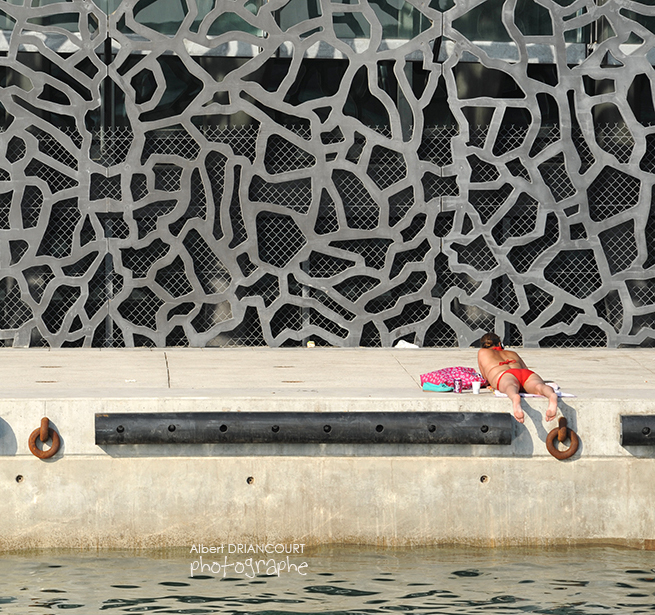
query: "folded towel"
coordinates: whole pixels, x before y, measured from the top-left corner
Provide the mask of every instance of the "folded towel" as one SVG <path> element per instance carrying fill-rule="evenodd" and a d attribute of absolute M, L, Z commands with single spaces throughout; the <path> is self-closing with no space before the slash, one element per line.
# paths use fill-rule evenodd
<path fill-rule="evenodd" d="M 559 398 L 565 397 L 569 398 L 572 397 L 576 397 L 574 394 L 566 393 L 559 390 L 555 390 Z M 534 394 L 525 393 L 521 392 L 519 395 L 526 398 L 531 397 L 545 397 L 540 395 Z M 494 391 L 495 396 L 500 397 L 507 397 L 507 395 L 497 390 Z"/>
<path fill-rule="evenodd" d="M 423 391 L 447 392 L 450 392 L 454 390 L 454 388 L 444 383 L 439 384 L 435 384 L 427 382 L 424 382 L 422 386 Z"/>

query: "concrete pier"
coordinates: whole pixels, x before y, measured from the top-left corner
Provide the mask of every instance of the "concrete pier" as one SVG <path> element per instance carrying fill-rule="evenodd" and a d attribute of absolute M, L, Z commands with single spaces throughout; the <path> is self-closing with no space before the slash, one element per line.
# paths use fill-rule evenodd
<path fill-rule="evenodd" d="M 655 446 L 620 446 L 621 415 L 655 414 L 655 349 L 606 350 L 521 350 L 529 367 L 577 397 L 561 399 L 560 412 L 582 440 L 579 451 L 567 461 L 558 461 L 545 450 L 546 435 L 556 424 L 543 421 L 546 399 L 524 399 L 525 425 L 514 422 L 511 445 L 359 444 L 297 444 L 95 445 L 95 413 L 133 412 L 282 411 L 343 412 L 510 412 L 510 401 L 484 391 L 479 395 L 422 392 L 418 375 L 446 366 L 476 366 L 476 349 L 451 350 L 411 349 L 263 349 L 0 350 L 0 520 L 0 550 L 42 547 L 147 547 L 234 543 L 347 543 L 405 545 L 459 543 L 486 545 L 609 543 L 655 549 Z M 28 437 L 46 415 L 61 437 L 61 450 L 49 460 L 39 460 L 29 452 Z"/>

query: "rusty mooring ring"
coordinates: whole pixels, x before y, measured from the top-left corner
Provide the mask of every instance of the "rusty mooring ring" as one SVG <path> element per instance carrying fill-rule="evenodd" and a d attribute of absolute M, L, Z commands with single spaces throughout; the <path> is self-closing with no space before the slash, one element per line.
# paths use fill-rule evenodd
<path fill-rule="evenodd" d="M 567 421 L 565 417 L 559 418 L 559 426 L 548 433 L 546 440 L 546 446 L 549 453 L 558 460 L 564 460 L 569 458 L 577 452 L 579 445 L 579 439 L 576 433 L 567 426 Z M 570 439 L 570 445 L 568 449 L 563 451 L 558 450 L 554 443 L 556 437 L 559 442 L 564 442 L 568 436 Z"/>
<path fill-rule="evenodd" d="M 49 421 L 47 417 L 42 418 L 40 427 L 34 430 L 29 437 L 28 441 L 30 452 L 37 457 L 41 459 L 47 459 L 53 456 L 58 452 L 60 445 L 60 438 L 58 433 L 49 426 Z M 38 448 L 36 443 L 38 438 L 44 445 L 50 437 L 53 440 L 50 448 L 46 450 Z M 44 434 L 47 434 L 45 439 L 43 438 Z"/>

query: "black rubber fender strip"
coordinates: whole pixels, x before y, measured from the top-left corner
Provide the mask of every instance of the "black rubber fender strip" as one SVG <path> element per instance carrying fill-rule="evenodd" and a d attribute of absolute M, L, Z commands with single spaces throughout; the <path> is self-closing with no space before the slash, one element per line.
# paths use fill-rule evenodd
<path fill-rule="evenodd" d="M 621 446 L 639 445 L 655 446 L 655 415 L 621 415 Z"/>
<path fill-rule="evenodd" d="M 95 437 L 97 445 L 146 444 L 268 443 L 381 443 L 424 444 L 477 444 L 510 445 L 512 440 L 512 419 L 509 413 L 445 412 L 302 412 L 194 412 L 172 413 L 112 413 L 95 415 Z"/>

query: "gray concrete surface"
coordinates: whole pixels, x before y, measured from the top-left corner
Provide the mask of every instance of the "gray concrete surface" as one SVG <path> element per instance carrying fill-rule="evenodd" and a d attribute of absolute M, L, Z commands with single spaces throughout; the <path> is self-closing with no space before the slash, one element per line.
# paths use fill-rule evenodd
<path fill-rule="evenodd" d="M 476 366 L 476 349 L 361 349 L 327 348 L 278 349 L 264 348 L 230 349 L 75 349 L 52 350 L 30 349 L 0 349 L 0 399 L 27 398 L 32 399 L 129 397 L 219 397 L 226 396 L 254 397 L 278 394 L 306 397 L 423 397 L 419 382 L 419 374 L 454 365 Z M 655 399 L 655 349 L 527 349 L 520 351 L 528 365 L 547 379 L 554 379 L 563 389 L 586 399 Z"/>
<path fill-rule="evenodd" d="M 655 414 L 655 350 L 521 350 L 529 366 L 577 397 L 561 400 L 559 409 L 582 439 L 579 452 L 567 461 L 557 461 L 546 452 L 544 441 L 553 424 L 544 422 L 545 399 L 525 399 L 526 425 L 514 424 L 513 443 L 508 446 L 401 445 L 226 445 L 96 446 L 93 440 L 95 412 L 238 411 L 510 411 L 510 402 L 483 391 L 481 395 L 421 392 L 419 374 L 454 365 L 475 366 L 476 350 L 388 349 L 255 349 L 85 350 L 0 349 L 0 550 L 36 547 L 131 547 L 268 541 L 413 545 L 461 542 L 478 545 L 607 542 L 655 549 L 655 509 L 652 485 L 655 472 L 655 447 L 621 447 L 620 414 Z M 48 416 L 62 437 L 62 450 L 48 461 L 31 456 L 26 441 L 43 416 Z"/>

